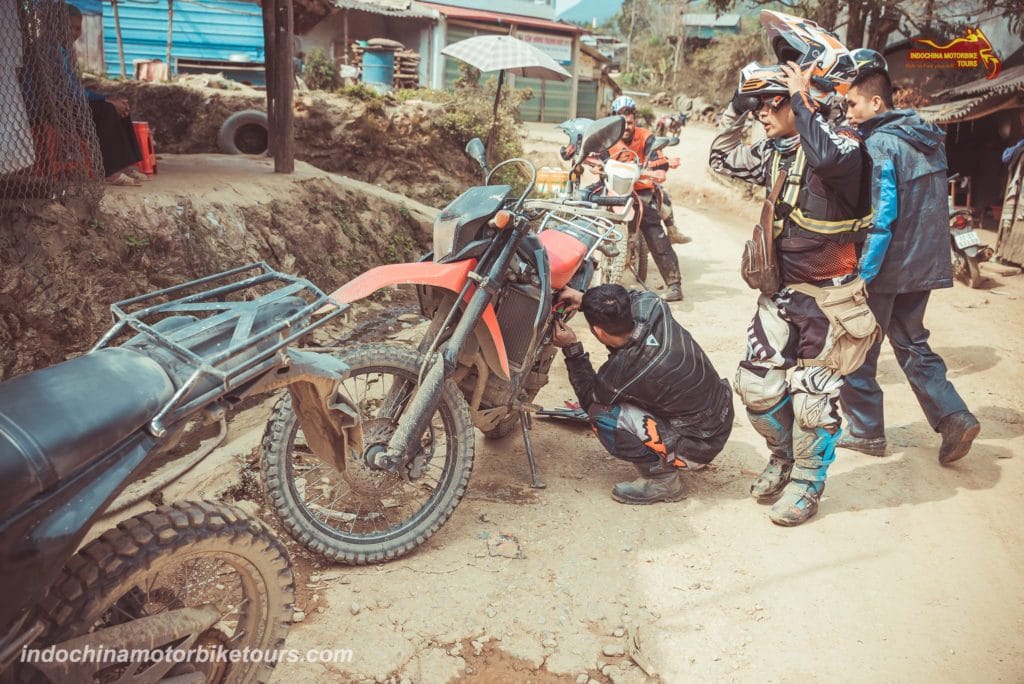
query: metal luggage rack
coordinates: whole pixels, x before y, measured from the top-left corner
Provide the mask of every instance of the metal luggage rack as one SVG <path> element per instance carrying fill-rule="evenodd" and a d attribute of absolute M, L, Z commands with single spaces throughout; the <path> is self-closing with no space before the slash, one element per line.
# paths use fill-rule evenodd
<path fill-rule="evenodd" d="M 188 378 L 150 422 L 150 431 L 159 438 L 166 430 L 165 423 L 172 423 L 242 385 L 280 362 L 275 358 L 278 352 L 346 311 L 350 307 L 337 303 L 309 281 L 274 270 L 263 261 L 247 265 L 115 303 L 110 306 L 115 323 L 90 351 L 107 348 L 113 340 L 129 329 L 143 336 L 185 363 L 191 371 Z M 294 313 L 254 333 L 252 329 L 261 308 L 287 297 L 307 295 L 307 305 Z M 233 322 L 234 328 L 228 347 L 204 359 L 184 345 L 186 341 Z M 226 370 L 214 367 L 237 355 L 289 330 L 322 308 L 329 309 L 321 317 L 297 328 L 271 345 Z M 215 314 L 165 333 L 155 329 L 155 317 L 170 314 L 195 314 L 205 312 Z M 284 285 L 250 300 L 226 301 L 227 296 L 278 281 Z M 204 376 L 216 379 L 218 384 L 194 397 L 188 396 Z M 152 303 L 161 298 L 177 295 L 200 286 L 209 288 L 160 303 Z M 129 308 L 143 306 L 130 312 Z"/>
<path fill-rule="evenodd" d="M 607 218 L 595 216 L 582 216 L 574 214 L 569 218 L 558 215 L 557 210 L 550 210 L 545 216 L 537 231 L 539 233 L 548 228 L 548 224 L 553 221 L 562 224 L 580 232 L 597 238 L 594 244 L 590 247 L 583 259 L 589 259 L 605 240 L 616 242 L 622 238 L 622 233 L 616 228 L 615 223 Z M 563 211 L 571 213 L 572 207 L 566 207 Z M 587 223 L 586 227 L 580 223 Z"/>

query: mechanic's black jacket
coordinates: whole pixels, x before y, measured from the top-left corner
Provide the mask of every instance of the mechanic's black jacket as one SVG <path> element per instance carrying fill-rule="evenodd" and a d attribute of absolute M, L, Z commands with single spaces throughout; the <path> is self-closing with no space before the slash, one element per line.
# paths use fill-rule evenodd
<path fill-rule="evenodd" d="M 588 411 L 592 403 L 606 404 L 631 403 L 652 414 L 667 418 L 686 417 L 717 409 L 732 397 L 727 384 L 719 377 L 706 354 L 689 333 L 674 320 L 667 304 L 654 293 L 631 291 L 630 296 L 632 313 L 636 324 L 629 343 L 622 348 L 611 349 L 608 361 L 595 373 L 589 358 L 579 342 L 568 346 L 564 350 L 570 381 L 582 408 Z"/>

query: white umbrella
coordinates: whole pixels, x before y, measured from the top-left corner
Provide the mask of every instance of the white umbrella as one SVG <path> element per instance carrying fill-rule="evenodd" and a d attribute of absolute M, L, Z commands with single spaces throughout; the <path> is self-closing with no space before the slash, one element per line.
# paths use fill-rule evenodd
<path fill-rule="evenodd" d="M 525 77 L 560 80 L 568 80 L 572 75 L 550 56 L 529 43 L 508 35 L 488 35 L 474 37 L 449 45 L 442 50 L 442 54 L 462 61 L 483 72 L 496 71 L 508 71 Z"/>
<path fill-rule="evenodd" d="M 553 80 L 567 80 L 573 76 L 550 56 L 529 43 L 508 35 L 489 35 L 474 37 L 448 45 L 441 53 L 463 62 L 483 72 L 499 71 L 492 117 L 492 126 L 488 136 L 487 148 L 489 149 L 498 109 L 505 71 L 526 77 Z"/>

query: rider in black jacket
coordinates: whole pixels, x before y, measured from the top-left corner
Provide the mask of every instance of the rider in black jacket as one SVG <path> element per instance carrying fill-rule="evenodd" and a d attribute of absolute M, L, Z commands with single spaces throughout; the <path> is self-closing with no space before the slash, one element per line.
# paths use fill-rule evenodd
<path fill-rule="evenodd" d="M 684 468 L 699 469 L 711 461 L 722 449 L 732 429 L 733 411 L 730 385 L 718 375 L 702 348 L 672 317 L 667 304 L 652 292 L 626 291 L 621 285 L 600 285 L 583 294 L 571 289 L 563 290 L 561 298 L 579 306 L 596 338 L 609 348 L 610 359 L 595 373 L 587 354 L 573 332 L 558 321 L 552 342 L 564 351 L 570 381 L 582 408 L 586 410 L 602 445 L 615 457 L 635 463 L 641 477 L 636 481 L 616 484 L 612 497 L 622 503 L 643 504 L 684 499 L 685 491 L 677 473 Z"/>

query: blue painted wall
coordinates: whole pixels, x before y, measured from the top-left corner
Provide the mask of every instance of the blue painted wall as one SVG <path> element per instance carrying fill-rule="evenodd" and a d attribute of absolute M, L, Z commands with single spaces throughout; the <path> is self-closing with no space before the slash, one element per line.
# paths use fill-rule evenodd
<path fill-rule="evenodd" d="M 69 0 L 69 4 L 70 4 L 76 7 L 85 15 L 98 15 L 102 14 L 102 4 L 101 0 Z"/>
<path fill-rule="evenodd" d="M 240 59 L 253 62 L 264 62 L 264 51 L 261 9 L 258 4 L 233 0 L 174 0 L 172 51 L 172 69 L 174 58 L 222 60 Z M 126 69 L 130 78 L 133 74 L 133 60 L 166 59 L 167 0 L 119 0 L 118 6 Z M 103 0 L 104 57 L 108 76 L 118 77 L 120 69 L 112 8 L 109 0 Z"/>

